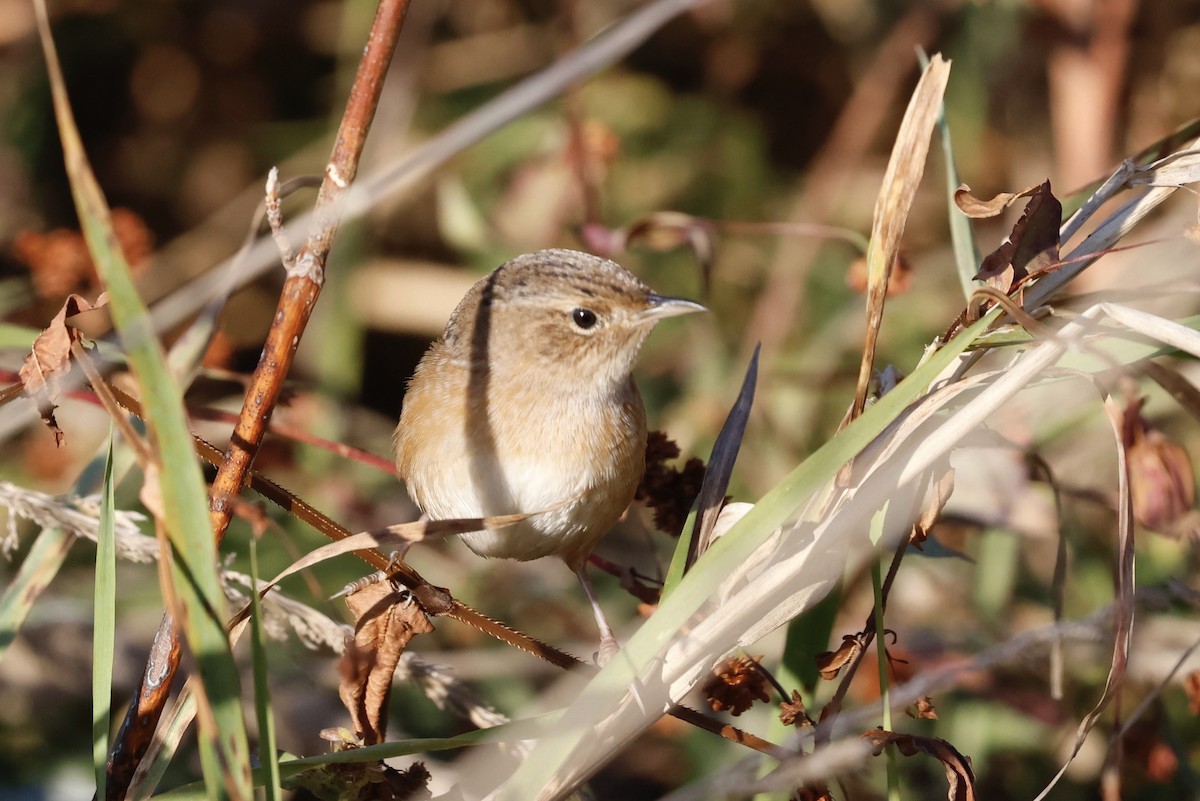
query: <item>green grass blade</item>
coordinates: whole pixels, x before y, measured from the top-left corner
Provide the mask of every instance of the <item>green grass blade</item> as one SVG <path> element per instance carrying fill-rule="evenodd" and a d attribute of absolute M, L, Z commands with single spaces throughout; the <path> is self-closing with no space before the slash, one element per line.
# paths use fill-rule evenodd
<path fill-rule="evenodd" d="M 676 544 L 664 583 L 661 598 L 665 599 L 675 588 L 684 576 L 693 539 L 697 536 L 696 525 L 699 509 L 695 501 L 685 521 L 681 534 Z"/>
<path fill-rule="evenodd" d="M 106 794 L 106 767 L 111 710 L 112 675 L 115 646 L 116 615 L 115 611 L 116 571 L 113 454 L 113 432 L 110 424 L 110 429 L 101 499 L 96 557 L 92 662 L 93 759 L 96 776 L 97 798 L 104 798 Z"/>
<path fill-rule="evenodd" d="M 274 721 L 267 678 L 267 652 L 262 624 L 262 610 L 258 592 L 256 588 L 250 593 L 251 603 L 251 636 L 255 705 L 259 735 L 259 759 L 261 768 L 267 772 L 265 789 L 267 801 L 279 801 L 282 795 Z M 251 538 L 249 545 L 252 583 L 257 588 L 259 577 L 257 553 L 257 539 Z"/>
<path fill-rule="evenodd" d="M 200 748 L 208 790 L 217 797 L 249 798 L 251 793 L 247 739 L 240 703 L 239 678 L 225 630 L 226 603 L 218 581 L 216 550 L 208 512 L 205 487 L 183 411 L 181 391 L 166 366 L 164 354 L 153 330 L 148 312 L 139 297 L 112 224 L 107 202 L 92 172 L 75 123 L 51 34 L 44 0 L 36 0 L 35 5 L 71 191 L 87 245 L 109 296 L 110 311 L 141 393 L 158 469 L 147 481 L 157 485 L 163 523 L 172 546 L 171 570 L 175 593 L 185 614 L 179 624 L 197 665 L 212 715 L 201 715 Z"/>
<path fill-rule="evenodd" d="M 946 185 L 948 219 L 956 270 L 965 298 L 969 299 L 978 283 L 973 279 L 979 267 L 981 260 L 970 219 L 960 211 L 954 201 L 955 192 L 961 184 L 954 156 L 952 139 L 946 115 L 945 103 L 943 99 L 937 121 L 942 150 Z M 918 54 L 923 71 L 928 63 L 928 57 L 922 49 Z"/>

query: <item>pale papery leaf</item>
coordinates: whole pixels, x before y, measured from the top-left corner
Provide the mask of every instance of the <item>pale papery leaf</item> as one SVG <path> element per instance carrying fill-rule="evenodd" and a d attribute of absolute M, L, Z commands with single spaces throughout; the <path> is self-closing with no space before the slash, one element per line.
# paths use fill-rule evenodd
<path fill-rule="evenodd" d="M 957 207 L 967 216 L 974 219 L 983 219 L 996 216 L 1009 207 L 1017 200 L 1030 195 L 1037 190 L 1039 185 L 1033 185 L 1014 193 L 999 193 L 991 198 L 985 200 L 974 195 L 968 185 L 962 183 L 954 194 L 954 201 Z"/>

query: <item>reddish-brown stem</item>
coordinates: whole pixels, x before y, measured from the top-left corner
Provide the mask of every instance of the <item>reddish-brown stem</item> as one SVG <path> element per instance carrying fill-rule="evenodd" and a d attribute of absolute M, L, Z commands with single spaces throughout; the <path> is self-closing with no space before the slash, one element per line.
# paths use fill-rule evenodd
<path fill-rule="evenodd" d="M 231 519 L 235 500 L 243 487 L 303 333 L 323 284 L 325 264 L 339 225 L 336 202 L 353 180 L 389 64 L 409 6 L 408 0 L 381 0 L 360 62 L 315 206 L 315 227 L 288 272 L 273 323 L 266 340 L 260 361 L 247 390 L 242 412 L 212 487 L 210 515 L 215 537 L 220 543 Z M 157 728 L 180 657 L 178 639 L 169 615 L 164 616 L 136 695 L 118 735 L 108 765 L 108 799 L 123 799 L 135 770 Z"/>

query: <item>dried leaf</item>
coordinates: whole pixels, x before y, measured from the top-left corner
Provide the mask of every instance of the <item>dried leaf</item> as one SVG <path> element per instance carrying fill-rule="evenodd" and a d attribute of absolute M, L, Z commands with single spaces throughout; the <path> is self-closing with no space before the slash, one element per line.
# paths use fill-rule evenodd
<path fill-rule="evenodd" d="M 1062 214 L 1062 205 L 1051 191 L 1050 182 L 1046 181 L 1034 190 L 1021 217 L 1014 227 L 1008 239 L 995 251 L 985 257 L 976 278 L 985 282 L 1006 294 L 1010 294 L 1031 278 L 1048 271 L 1059 262 L 1059 232 Z"/>
<path fill-rule="evenodd" d="M 685 245 L 689 247 L 700 268 L 705 291 L 710 285 L 715 252 L 713 237 L 713 225 L 711 221 L 674 211 L 663 211 L 653 213 L 636 221 L 625 230 L 623 239 L 625 247 L 636 241 L 657 252 L 668 251 Z"/>
<path fill-rule="evenodd" d="M 53 432 L 57 444 L 62 444 L 63 434 L 55 419 L 54 413 L 62 393 L 61 381 L 70 370 L 70 354 L 72 344 L 82 338 L 80 332 L 66 323 L 67 318 L 103 305 L 107 302 L 106 296 L 102 294 L 94 305 L 79 295 L 70 294 L 47 328 L 36 337 L 30 354 L 26 357 L 19 374 L 26 394 L 36 401 L 42 419 Z"/>
<path fill-rule="evenodd" d="M 948 801 L 975 801 L 976 797 L 974 787 L 975 778 L 968 758 L 960 753 L 947 741 L 935 738 L 891 732 L 880 729 L 864 733 L 862 737 L 870 743 L 876 756 L 880 754 L 887 745 L 894 745 L 903 756 L 912 756 L 919 753 L 924 753 L 935 758 L 943 764 L 948 782 Z"/>
<path fill-rule="evenodd" d="M 1020 198 L 1029 196 L 1039 189 L 1039 185 L 1030 186 L 1016 193 L 1000 193 L 989 200 L 980 199 L 972 194 L 969 185 L 961 184 L 954 194 L 954 202 L 966 216 L 976 219 L 990 218 L 999 214 L 1016 200 Z"/>
<path fill-rule="evenodd" d="M 844 635 L 842 644 L 837 650 L 816 655 L 815 660 L 821 677 L 826 680 L 832 680 L 837 677 L 841 669 L 854 659 L 861 649 L 861 643 L 856 635 Z"/>
<path fill-rule="evenodd" d="M 357 620 L 353 641 L 347 643 L 346 651 L 339 665 L 339 695 L 350 714 L 355 733 L 368 745 L 384 742 L 386 732 L 388 705 L 394 673 L 401 655 L 414 636 L 433 631 L 433 627 L 425 613 L 406 589 L 398 591 L 389 583 L 372 584 L 347 597 L 347 604 Z"/>

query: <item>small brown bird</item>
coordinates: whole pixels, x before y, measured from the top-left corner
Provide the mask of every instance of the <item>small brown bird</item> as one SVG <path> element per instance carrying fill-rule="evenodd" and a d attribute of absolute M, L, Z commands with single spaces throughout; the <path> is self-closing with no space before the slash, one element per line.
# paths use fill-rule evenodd
<path fill-rule="evenodd" d="M 410 380 L 395 438 L 398 469 L 414 502 L 433 520 L 545 511 L 512 526 L 463 534 L 462 538 L 477 555 L 526 561 L 552 555 L 560 557 L 579 577 L 600 627 L 602 662 L 614 655 L 618 646 L 584 571 L 588 554 L 628 506 L 643 475 L 647 431 L 644 404 L 630 372 L 644 340 L 658 320 L 705 309 L 689 300 L 659 296 L 613 261 L 571 250 L 546 250 L 515 257 L 473 285 L 450 317 L 442 338 L 431 345 Z"/>

